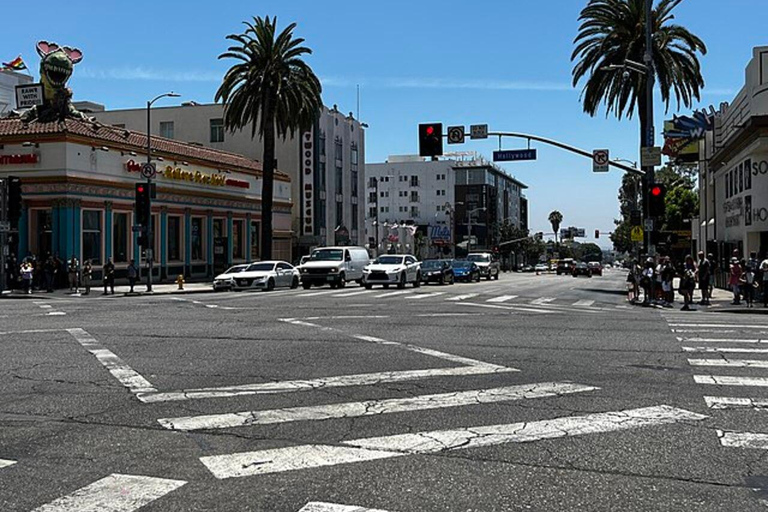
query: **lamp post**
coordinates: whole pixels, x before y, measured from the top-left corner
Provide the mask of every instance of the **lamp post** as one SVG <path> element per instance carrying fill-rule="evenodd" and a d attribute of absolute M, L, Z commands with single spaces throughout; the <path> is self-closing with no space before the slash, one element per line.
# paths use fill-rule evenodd
<path fill-rule="evenodd" d="M 153 253 L 154 245 L 152 225 L 151 205 L 152 201 L 152 178 L 147 176 L 148 199 L 147 200 L 147 221 L 146 232 L 148 272 L 147 273 L 147 292 L 152 292 L 152 284 L 153 262 L 154 255 Z M 146 133 L 147 141 L 147 163 L 151 165 L 151 106 L 160 99 L 166 97 L 179 97 L 180 95 L 171 91 L 167 93 L 162 94 L 147 102 L 147 129 Z"/>
<path fill-rule="evenodd" d="M 476 212 L 482 211 L 486 211 L 488 209 L 485 207 L 480 207 L 472 210 L 468 212 L 468 229 L 467 252 L 471 252 L 472 232 L 472 215 Z"/>

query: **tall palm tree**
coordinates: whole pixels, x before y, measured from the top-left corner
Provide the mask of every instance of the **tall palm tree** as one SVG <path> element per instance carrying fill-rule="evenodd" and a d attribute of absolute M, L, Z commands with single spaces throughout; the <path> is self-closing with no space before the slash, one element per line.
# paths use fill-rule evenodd
<path fill-rule="evenodd" d="M 557 245 L 557 238 L 559 229 L 563 219 L 563 215 L 559 211 L 555 210 L 549 214 L 548 219 L 553 229 L 555 237 L 555 242 Z"/>
<path fill-rule="evenodd" d="M 571 60 L 576 62 L 572 72 L 574 88 L 582 79 L 587 78 L 582 93 L 583 110 L 593 117 L 602 103 L 607 108 L 606 116 L 613 113 L 620 119 L 625 115 L 630 119 L 637 108 L 641 129 L 641 137 L 648 129 L 646 116 L 646 75 L 634 72 L 627 73 L 622 69 L 627 60 L 643 62 L 646 47 L 645 36 L 645 0 L 590 0 L 579 16 L 580 26 Z M 660 0 L 652 12 L 653 47 L 652 51 L 656 82 L 660 85 L 661 96 L 667 110 L 673 93 L 678 106 L 690 107 L 694 99 L 699 100 L 704 83 L 697 53 L 706 54 L 706 46 L 701 40 L 681 25 L 673 24 L 673 9 L 683 0 Z"/>
<path fill-rule="evenodd" d="M 224 126 L 231 131 L 241 130 L 250 124 L 253 138 L 258 134 L 263 140 L 263 174 L 261 224 L 261 259 L 272 259 L 272 219 L 275 161 L 275 135 L 285 139 L 289 133 L 293 137 L 297 131 L 309 129 L 320 114 L 322 106 L 320 81 L 302 57 L 313 52 L 302 44 L 305 39 L 292 37 L 296 23 L 289 24 L 281 33 L 277 34 L 277 18 L 267 18 L 254 17 L 252 22 L 243 22 L 247 29 L 241 34 L 229 34 L 226 39 L 236 42 L 218 59 L 229 58 L 239 61 L 227 71 L 215 96 L 215 101 L 223 100 L 224 106 Z"/>

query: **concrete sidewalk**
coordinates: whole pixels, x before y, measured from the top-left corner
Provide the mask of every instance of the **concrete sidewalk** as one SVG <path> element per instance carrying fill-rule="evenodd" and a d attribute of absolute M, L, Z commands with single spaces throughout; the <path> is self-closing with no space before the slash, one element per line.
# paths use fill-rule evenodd
<path fill-rule="evenodd" d="M 214 293 L 213 287 L 211 283 L 184 283 L 184 290 L 179 290 L 177 284 L 173 283 L 169 283 L 153 284 L 153 291 L 150 293 L 146 292 L 146 284 L 142 283 L 134 286 L 134 292 L 130 293 L 130 286 L 126 285 L 116 285 L 114 289 L 115 293 L 113 294 L 104 295 L 104 290 L 101 285 L 92 287 L 89 295 L 84 295 L 82 287 L 77 294 L 72 292 L 67 288 L 55 290 L 54 292 L 49 293 L 43 290 L 35 290 L 30 294 L 26 294 L 19 290 L 14 290 L 13 292 L 5 291 L 0 295 L 0 298 L 7 299 L 38 299 L 48 297 L 54 297 L 58 298 L 67 297 L 98 298 L 106 298 L 132 296 L 155 295 Z"/>

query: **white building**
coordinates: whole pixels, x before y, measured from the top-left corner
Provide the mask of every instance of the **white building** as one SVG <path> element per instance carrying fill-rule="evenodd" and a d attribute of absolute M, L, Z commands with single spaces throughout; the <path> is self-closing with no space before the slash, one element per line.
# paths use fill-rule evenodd
<path fill-rule="evenodd" d="M 17 108 L 15 90 L 16 85 L 19 85 L 32 83 L 33 79 L 30 75 L 8 70 L 0 70 L 0 117 Z"/>
<path fill-rule="evenodd" d="M 364 188 L 364 161 L 365 135 L 364 126 L 350 114 L 345 116 L 334 106 L 331 110 L 324 107 L 318 121 L 310 132 L 296 135 L 285 140 L 277 139 L 276 148 L 277 168 L 291 177 L 293 203 L 292 220 L 294 258 L 307 253 L 312 246 L 344 244 L 358 245 L 365 243 L 363 230 L 365 214 L 360 197 Z M 187 102 L 181 106 L 152 108 L 151 133 L 165 137 L 235 153 L 257 160 L 263 156 L 263 142 L 257 137 L 252 139 L 250 127 L 234 133 L 225 130 L 223 124 L 223 106 L 219 104 L 199 104 Z M 140 131 L 146 131 L 146 109 L 105 110 L 78 103 L 74 104 L 103 123 Z"/>

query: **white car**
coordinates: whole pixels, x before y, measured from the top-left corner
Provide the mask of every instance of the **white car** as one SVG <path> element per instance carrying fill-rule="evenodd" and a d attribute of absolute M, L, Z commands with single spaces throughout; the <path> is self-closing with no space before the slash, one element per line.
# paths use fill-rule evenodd
<path fill-rule="evenodd" d="M 213 289 L 216 291 L 232 289 L 234 280 L 234 274 L 239 272 L 248 267 L 248 264 L 239 264 L 231 267 L 221 274 L 216 276 L 213 281 Z"/>
<path fill-rule="evenodd" d="M 413 255 L 381 255 L 370 264 L 363 269 L 363 284 L 366 289 L 371 289 L 374 284 L 382 284 L 386 289 L 391 285 L 397 285 L 398 288 L 404 288 L 407 283 L 412 283 L 414 287 L 420 287 L 422 278 L 420 264 Z"/>
<path fill-rule="evenodd" d="M 284 287 L 297 288 L 300 283 L 300 275 L 298 270 L 287 262 L 281 261 L 263 261 L 250 264 L 242 271 L 233 275 L 233 290 L 264 289 L 262 290 L 270 291 L 277 287 Z"/>
<path fill-rule="evenodd" d="M 547 264 L 543 263 L 540 263 L 535 266 L 535 271 L 538 272 L 547 272 L 549 271 L 549 267 Z"/>

